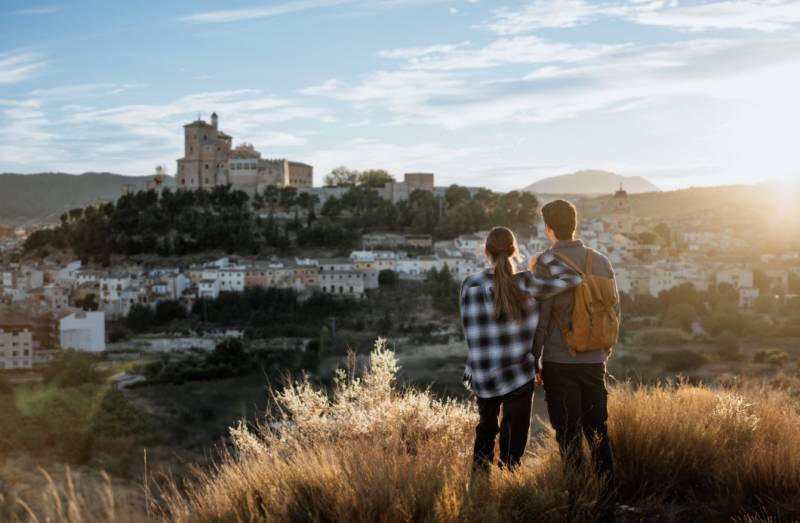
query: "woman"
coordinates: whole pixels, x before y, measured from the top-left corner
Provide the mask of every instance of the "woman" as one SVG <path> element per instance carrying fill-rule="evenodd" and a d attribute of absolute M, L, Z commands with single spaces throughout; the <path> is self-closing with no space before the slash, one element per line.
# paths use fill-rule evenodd
<path fill-rule="evenodd" d="M 476 431 L 473 459 L 473 469 L 487 470 L 494 458 L 495 437 L 500 433 L 500 465 L 511 468 L 519 464 L 527 443 L 534 383 L 539 367 L 539 354 L 533 354 L 533 340 L 538 321 L 538 305 L 535 298 L 543 299 L 573 288 L 582 281 L 576 272 L 549 253 L 542 254 L 537 262 L 546 264 L 553 279 L 536 279 L 530 271 L 516 272 L 516 262 L 519 257 L 516 239 L 512 231 L 504 227 L 495 227 L 488 234 L 485 245 L 485 254 L 493 267 L 464 279 L 461 292 L 461 318 L 469 351 L 464 377 L 465 385 L 476 395 L 480 418 Z M 499 426 L 497 419 L 503 405 L 503 416 Z"/>

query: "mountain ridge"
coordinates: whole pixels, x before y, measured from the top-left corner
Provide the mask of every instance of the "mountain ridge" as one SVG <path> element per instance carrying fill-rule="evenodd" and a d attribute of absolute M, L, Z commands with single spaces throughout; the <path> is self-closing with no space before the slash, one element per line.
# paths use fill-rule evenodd
<path fill-rule="evenodd" d="M 65 211 L 100 201 L 115 201 L 122 193 L 122 188 L 124 184 L 141 183 L 153 176 L 129 176 L 106 172 L 87 172 L 80 174 L 72 174 L 61 172 L 44 172 L 35 174 L 0 173 L 0 223 L 17 224 L 54 222 Z"/>
<path fill-rule="evenodd" d="M 541 194 L 554 194 L 599 195 L 612 193 L 618 190 L 621 186 L 630 194 L 661 191 L 656 185 L 641 176 L 625 176 L 602 170 L 580 170 L 572 173 L 543 178 L 532 183 L 519 190 Z"/>

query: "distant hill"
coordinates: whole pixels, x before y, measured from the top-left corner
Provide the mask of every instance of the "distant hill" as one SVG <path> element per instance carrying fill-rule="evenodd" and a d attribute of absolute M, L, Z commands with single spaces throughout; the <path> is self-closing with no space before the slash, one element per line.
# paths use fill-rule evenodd
<path fill-rule="evenodd" d="M 600 195 L 612 193 L 618 190 L 621 183 L 629 194 L 659 191 L 659 188 L 644 178 L 636 176 L 627 177 L 610 172 L 599 170 L 583 170 L 573 173 L 550 177 L 537 181 L 520 190 L 540 194 L 554 194 L 567 195 L 571 194 L 592 195 Z"/>
<path fill-rule="evenodd" d="M 0 223 L 15 224 L 56 222 L 64 211 L 102 201 L 114 201 L 120 196 L 123 184 L 140 183 L 153 176 L 125 176 L 106 172 L 100 173 L 91 172 L 78 175 L 63 173 L 44 173 L 24 175 L 7 173 L 0 174 Z"/>
<path fill-rule="evenodd" d="M 780 219 L 782 227 L 779 234 L 787 235 L 789 227 L 796 227 L 800 222 L 800 215 L 797 211 L 796 202 L 800 200 L 800 189 L 784 183 L 764 183 L 753 185 L 735 185 L 712 187 L 694 187 L 685 189 L 629 195 L 628 200 L 632 214 L 637 217 L 669 222 L 677 220 L 692 219 L 707 220 L 709 225 L 720 223 L 735 223 L 750 224 L 762 221 L 771 213 Z M 580 215 L 586 218 L 598 218 L 606 215 L 614 209 L 614 198 L 611 194 L 593 198 L 580 198 L 575 200 Z M 766 224 L 773 223 L 767 220 Z"/>

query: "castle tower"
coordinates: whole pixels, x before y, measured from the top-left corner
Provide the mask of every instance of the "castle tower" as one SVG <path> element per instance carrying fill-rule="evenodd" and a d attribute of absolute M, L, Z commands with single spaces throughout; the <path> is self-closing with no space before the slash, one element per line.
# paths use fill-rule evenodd
<path fill-rule="evenodd" d="M 631 232 L 633 225 L 633 218 L 630 207 L 630 203 L 628 199 L 628 194 L 624 189 L 622 183 L 620 183 L 620 189 L 614 193 L 614 207 L 609 221 L 613 229 L 619 232 Z"/>
<path fill-rule="evenodd" d="M 618 191 L 614 194 L 615 210 L 625 212 L 629 211 L 628 193 L 624 190 L 622 182 L 620 183 L 620 187 Z"/>
<path fill-rule="evenodd" d="M 218 130 L 218 115 L 214 112 L 211 117 L 212 123 L 210 124 L 200 118 L 184 126 L 184 133 L 185 137 L 183 158 L 177 160 L 176 180 L 179 188 L 194 189 L 201 188 L 208 188 L 221 184 L 227 183 L 227 162 L 233 138 Z"/>

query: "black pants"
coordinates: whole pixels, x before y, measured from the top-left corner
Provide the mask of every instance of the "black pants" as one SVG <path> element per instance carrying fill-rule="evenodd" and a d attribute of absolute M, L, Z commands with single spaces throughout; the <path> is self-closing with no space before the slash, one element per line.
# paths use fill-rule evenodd
<path fill-rule="evenodd" d="M 473 468 L 479 470 L 486 470 L 493 461 L 496 436 L 500 432 L 500 465 L 511 468 L 519 464 L 524 453 L 528 440 L 532 401 L 534 389 L 534 382 L 532 381 L 505 395 L 491 398 L 477 398 L 480 421 L 476 428 L 476 434 L 473 457 Z M 498 419 L 502 405 L 502 420 L 498 426 Z"/>
<path fill-rule="evenodd" d="M 605 364 L 562 364 L 545 362 L 543 366 L 543 377 L 546 403 L 550 420 L 555 430 L 563 461 L 565 465 L 579 468 L 584 466 L 585 459 L 583 454 L 582 439 L 586 437 L 591 448 L 593 465 L 597 473 L 607 478 L 609 487 L 613 490 L 613 460 L 607 425 L 607 391 L 605 383 Z"/>

